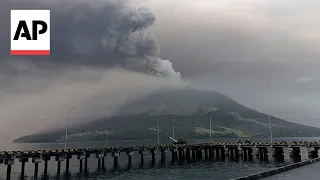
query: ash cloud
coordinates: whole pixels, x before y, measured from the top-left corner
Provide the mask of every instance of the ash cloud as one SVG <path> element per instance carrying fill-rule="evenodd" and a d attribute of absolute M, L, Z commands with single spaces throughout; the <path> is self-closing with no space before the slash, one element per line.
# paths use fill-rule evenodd
<path fill-rule="evenodd" d="M 0 2 L 0 8 L 2 16 L 0 20 L 1 24 L 9 25 L 10 13 L 10 9 L 51 9 L 51 47 L 52 55 L 49 57 L 37 57 L 27 58 L 32 62 L 39 66 L 45 63 L 56 64 L 65 64 L 69 65 L 80 64 L 90 66 L 104 66 L 109 67 L 116 66 L 120 66 L 127 69 L 146 72 L 150 68 L 158 71 L 157 75 L 168 75 L 180 78 L 180 73 L 175 71 L 171 65 L 165 60 L 159 59 L 159 46 L 156 38 L 150 28 L 154 23 L 156 19 L 150 10 L 144 7 L 134 8 L 129 5 L 128 0 L 114 0 L 104 1 L 100 0 L 88 1 L 77 1 L 73 0 L 61 1 L 51 1 L 29 0 L 27 1 L 19 0 L 7 1 Z M 9 35 L 9 26 L 5 26 L 2 31 L 0 39 L 5 40 L 2 42 L 10 42 Z M 8 54 L 9 44 L 2 44 L 0 49 L 1 55 Z"/>

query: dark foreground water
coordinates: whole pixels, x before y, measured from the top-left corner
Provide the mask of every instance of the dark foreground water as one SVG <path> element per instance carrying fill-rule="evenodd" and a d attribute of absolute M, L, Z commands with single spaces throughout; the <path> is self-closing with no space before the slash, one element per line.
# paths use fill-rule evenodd
<path fill-rule="evenodd" d="M 116 170 L 113 169 L 113 159 L 109 153 L 106 159 L 106 170 L 97 170 L 97 159 L 92 155 L 88 161 L 89 174 L 79 173 L 79 161 L 75 155 L 70 161 L 70 173 L 68 177 L 63 171 L 65 166 L 64 160 L 61 164 L 61 174 L 57 174 L 57 162 L 52 158 L 48 164 L 49 170 L 49 175 L 46 179 L 76 179 L 93 179 L 97 180 L 108 179 L 156 180 L 189 180 L 202 179 L 223 180 L 248 175 L 283 165 L 283 163 L 274 161 L 268 162 L 262 162 L 258 160 L 254 160 L 250 162 L 245 162 L 242 160 L 231 160 L 227 159 L 223 161 L 220 160 L 200 161 L 188 163 L 180 163 L 176 162 L 172 165 L 171 158 L 171 153 L 167 153 L 166 164 L 160 164 L 160 154 L 156 154 L 156 164 L 152 166 L 151 159 L 151 155 L 148 153 L 145 154 L 145 164 L 140 164 L 140 155 L 136 153 L 132 157 L 132 166 L 129 168 L 127 164 L 128 160 L 126 155 L 122 153 L 119 158 L 119 168 Z M 142 141 L 120 141 L 86 142 L 76 142 L 68 143 L 68 148 L 83 148 L 121 145 L 148 144 L 155 144 L 155 140 L 144 140 Z M 0 143 L 0 150 L 20 150 L 43 149 L 60 149 L 64 147 L 64 143 L 50 143 L 24 144 Z M 20 179 L 20 172 L 21 164 L 17 159 L 16 162 L 12 167 L 12 179 Z M 34 163 L 33 165 L 30 158 L 25 171 L 26 179 L 34 179 L 33 175 L 34 171 Z M 280 138 L 273 141 L 280 141 L 285 140 L 289 141 L 298 140 L 319 140 L 319 138 Z M 0 180 L 5 179 L 6 175 L 6 166 L 2 163 L 0 166 Z M 44 162 L 39 165 L 39 175 L 38 179 L 43 179 L 43 171 Z M 214 139 L 214 141 L 233 142 L 236 140 L 234 139 Z M 252 139 L 256 142 L 268 142 L 270 139 Z M 202 142 L 207 140 L 194 140 L 190 142 Z"/>

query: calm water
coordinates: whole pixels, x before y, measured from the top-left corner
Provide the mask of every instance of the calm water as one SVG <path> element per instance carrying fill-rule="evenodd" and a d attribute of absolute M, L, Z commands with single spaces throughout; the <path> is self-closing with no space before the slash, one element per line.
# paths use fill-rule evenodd
<path fill-rule="evenodd" d="M 87 176 L 83 173 L 79 173 L 79 162 L 75 156 L 70 161 L 70 168 L 71 174 L 68 179 L 115 179 L 158 180 L 156 179 L 163 180 L 165 179 L 170 180 L 208 179 L 221 180 L 228 179 L 251 174 L 269 169 L 284 164 L 275 161 L 269 162 L 260 162 L 258 159 L 251 162 L 245 162 L 241 160 L 229 160 L 227 159 L 222 162 L 217 160 L 188 163 L 184 163 L 180 164 L 176 162 L 175 164 L 171 164 L 171 153 L 167 153 L 166 165 L 160 164 L 160 154 L 156 154 L 156 163 L 153 167 L 151 163 L 151 155 L 147 153 L 145 156 L 145 165 L 140 165 L 140 155 L 136 154 L 132 156 L 132 166 L 128 168 L 127 161 L 128 163 L 127 157 L 124 153 L 119 156 L 119 169 L 113 171 L 113 159 L 109 154 L 106 158 L 106 171 L 97 171 L 97 159 L 93 156 L 90 157 L 88 161 L 89 174 Z M 108 145 L 112 146 L 119 145 L 150 144 L 155 144 L 155 140 L 144 140 L 142 141 L 120 141 L 86 142 L 76 142 L 68 143 L 68 148 L 86 148 L 90 147 L 94 148 Z M 63 143 L 50 143 L 24 144 L 0 143 L 0 150 L 19 150 L 42 149 L 57 149 L 65 147 Z M 52 157 L 48 164 L 49 168 L 49 179 L 66 179 L 64 172 L 59 175 L 55 173 L 57 169 L 57 164 Z M 26 165 L 26 175 L 27 179 L 34 179 L 33 175 L 34 171 L 34 164 L 31 163 L 31 158 Z M 12 167 L 12 179 L 19 179 L 21 165 L 16 159 L 16 163 Z M 281 138 L 273 140 L 275 141 L 288 140 L 286 141 L 301 140 L 319 140 L 319 138 Z M 6 166 L 2 164 L 0 167 L 0 179 L 4 179 L 6 176 Z M 214 139 L 214 141 L 233 142 L 236 140 L 234 139 Z M 39 176 L 42 180 L 43 163 L 39 164 Z M 254 142 L 268 142 L 268 139 L 253 139 Z M 65 166 L 65 162 L 62 162 L 61 167 L 63 172 Z M 191 142 L 202 142 L 207 140 L 192 140 Z M 170 143 L 170 141 L 164 140 L 163 143 Z"/>

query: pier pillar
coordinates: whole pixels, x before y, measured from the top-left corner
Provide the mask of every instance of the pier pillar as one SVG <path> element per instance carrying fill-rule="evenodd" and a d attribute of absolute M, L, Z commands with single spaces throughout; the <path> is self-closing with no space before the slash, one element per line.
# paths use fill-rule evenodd
<path fill-rule="evenodd" d="M 70 160 L 72 157 L 72 155 L 67 154 L 66 157 L 66 172 L 68 175 L 69 171 Z"/>
<path fill-rule="evenodd" d="M 221 155 L 220 157 L 220 153 L 221 149 L 220 148 L 216 148 L 216 158 L 219 159 L 220 159 Z"/>
<path fill-rule="evenodd" d="M 36 164 L 35 165 L 34 172 L 34 178 L 37 178 L 38 174 L 38 164 L 41 163 L 42 159 L 41 160 L 42 156 L 42 154 L 41 156 L 40 154 L 32 158 L 32 163 Z"/>
<path fill-rule="evenodd" d="M 320 158 L 320 148 L 318 148 L 316 149 L 317 153 L 317 158 Z"/>
<path fill-rule="evenodd" d="M 230 156 L 229 155 L 229 147 L 228 149 L 225 145 L 223 149 L 224 153 L 223 156 L 226 157 Z"/>
<path fill-rule="evenodd" d="M 184 159 L 184 149 L 183 148 L 179 148 L 179 161 L 183 161 Z"/>
<path fill-rule="evenodd" d="M 317 149 L 314 147 L 309 147 L 308 150 L 309 159 L 317 158 L 318 154 L 317 156 Z"/>
<path fill-rule="evenodd" d="M 155 150 L 151 150 L 150 152 L 152 157 L 152 164 L 155 164 Z"/>
<path fill-rule="evenodd" d="M 196 153 L 197 159 L 202 159 L 202 148 L 197 148 Z"/>
<path fill-rule="evenodd" d="M 84 169 L 86 175 L 88 171 L 88 158 L 90 157 L 90 153 L 86 153 L 85 156 L 85 158 Z"/>
<path fill-rule="evenodd" d="M 102 169 L 101 168 L 101 162 L 103 157 L 104 159 L 104 154 L 105 153 L 101 152 L 96 154 L 96 158 L 98 159 L 98 170 Z"/>
<path fill-rule="evenodd" d="M 28 162 L 28 158 L 21 158 L 20 157 L 19 162 L 21 162 L 21 176 L 20 174 L 22 180 L 23 178 L 24 180 L 25 172 L 25 163 Z"/>
<path fill-rule="evenodd" d="M 189 163 L 190 159 L 190 148 L 186 148 L 186 159 Z"/>
<path fill-rule="evenodd" d="M 252 148 L 252 154 L 254 158 L 254 159 L 259 158 L 259 148 L 255 146 Z"/>
<path fill-rule="evenodd" d="M 166 150 L 165 149 L 161 149 L 161 162 L 164 163 L 165 163 L 166 157 Z"/>
<path fill-rule="evenodd" d="M 205 160 L 208 160 L 208 149 L 206 148 L 204 148 L 205 156 Z"/>
<path fill-rule="evenodd" d="M 308 155 L 309 151 L 308 153 L 308 147 L 302 146 L 300 148 L 300 153 L 301 161 L 304 161 L 309 160 L 309 155 L 308 157 L 309 153 Z"/>
<path fill-rule="evenodd" d="M 173 164 L 176 160 L 177 156 L 177 150 L 178 149 L 174 148 L 172 150 L 171 148 L 172 156 L 172 162 Z"/>
<path fill-rule="evenodd" d="M 264 152 L 263 148 L 258 148 L 259 154 L 259 160 L 263 161 L 264 159 Z"/>
<path fill-rule="evenodd" d="M 144 163 L 144 150 L 140 150 L 139 152 L 140 156 L 140 161 L 142 167 Z"/>
<path fill-rule="evenodd" d="M 113 152 L 112 154 L 114 158 L 114 167 L 115 169 L 118 168 L 118 157 L 120 156 L 120 152 Z"/>
<path fill-rule="evenodd" d="M 267 154 L 268 160 L 270 160 L 274 157 L 275 153 L 275 149 L 272 145 L 269 147 L 267 147 Z"/>
<path fill-rule="evenodd" d="M 283 157 L 285 162 L 290 162 L 290 155 L 289 148 L 292 149 L 289 147 L 282 147 Z"/>
<path fill-rule="evenodd" d="M 102 162 L 102 169 L 105 170 L 105 157 L 107 156 L 107 152 L 105 152 L 103 153 Z"/>
<path fill-rule="evenodd" d="M 14 163 L 15 165 L 15 157 L 12 158 L 6 159 L 5 160 L 5 165 L 7 165 L 7 175 L 6 179 L 9 180 L 10 180 L 11 176 L 11 167 Z"/>
<path fill-rule="evenodd" d="M 209 149 L 209 159 L 212 160 L 213 158 L 213 148 L 211 146 Z"/>
<path fill-rule="evenodd" d="M 196 154 L 195 149 L 192 149 L 192 159 L 195 160 L 196 160 Z"/>
<path fill-rule="evenodd" d="M 52 158 L 48 155 L 44 156 L 43 155 L 43 159 L 45 163 L 44 164 L 44 174 L 46 177 L 48 170 L 48 161 Z"/>
<path fill-rule="evenodd" d="M 83 159 L 85 159 L 85 154 L 78 154 L 77 157 L 78 160 L 79 158 L 79 172 L 82 172 L 83 170 Z"/>
<path fill-rule="evenodd" d="M 132 155 L 134 154 L 133 151 L 129 151 L 127 152 L 128 160 L 128 165 L 132 165 Z"/>
<path fill-rule="evenodd" d="M 57 161 L 57 174 L 59 174 L 61 170 L 61 161 L 64 161 L 65 158 L 63 156 L 59 155 L 58 154 L 55 158 L 55 161 Z"/>
<path fill-rule="evenodd" d="M 253 155 L 254 157 L 253 152 L 253 147 L 249 147 L 247 150 L 249 151 L 247 151 L 248 155 L 248 159 L 249 161 L 253 160 Z"/>
<path fill-rule="evenodd" d="M 238 147 L 238 154 L 239 158 L 242 158 L 242 160 L 244 155 L 243 148 L 242 147 Z"/>

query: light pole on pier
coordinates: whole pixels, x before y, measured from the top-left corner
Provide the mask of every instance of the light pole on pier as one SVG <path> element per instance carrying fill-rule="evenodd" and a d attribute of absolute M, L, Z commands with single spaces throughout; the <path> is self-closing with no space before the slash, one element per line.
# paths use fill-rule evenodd
<path fill-rule="evenodd" d="M 212 131 L 211 133 L 212 129 L 211 131 L 212 127 L 211 129 L 212 124 L 211 117 L 211 113 L 209 114 L 210 126 L 210 143 L 212 143 Z"/>
<path fill-rule="evenodd" d="M 172 127 L 172 132 L 173 130 L 172 135 L 174 139 L 175 137 L 175 123 L 174 125 L 175 121 L 175 117 L 174 116 L 173 120 L 172 124 L 173 122 Z"/>
<path fill-rule="evenodd" d="M 159 119 L 161 115 L 163 115 L 163 113 L 158 115 L 157 120 L 157 142 L 159 146 L 160 144 L 160 136 L 159 123 Z"/>
<path fill-rule="evenodd" d="M 270 133 L 270 140 L 272 144 L 273 141 L 272 128 L 271 119 L 269 114 L 269 119 Z"/>
<path fill-rule="evenodd" d="M 65 147 L 63 148 L 67 149 L 67 144 L 68 130 L 68 123 L 70 112 L 76 108 L 74 107 L 68 111 L 68 114 L 66 119 L 66 123 L 65 138 L 65 146 L 64 144 Z"/>

